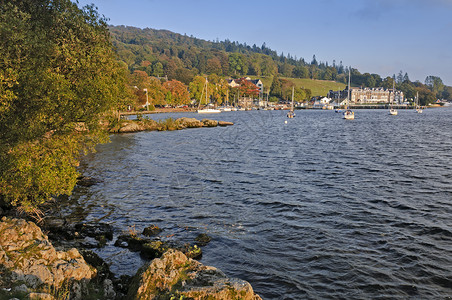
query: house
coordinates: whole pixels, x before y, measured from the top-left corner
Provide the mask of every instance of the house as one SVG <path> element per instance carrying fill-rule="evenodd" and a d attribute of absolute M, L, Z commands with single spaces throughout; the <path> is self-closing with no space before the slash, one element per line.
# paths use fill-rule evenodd
<path fill-rule="evenodd" d="M 401 104 L 404 100 L 404 96 L 403 92 L 395 89 L 386 89 L 382 87 L 374 88 L 365 88 L 352 87 L 350 90 L 350 103 L 355 104 L 369 104 L 388 103 Z M 346 88 L 342 91 L 335 91 L 329 90 L 328 97 L 335 99 L 337 102 L 346 99 L 348 94 L 348 88 Z"/>
<path fill-rule="evenodd" d="M 244 78 L 236 79 L 229 79 L 228 82 L 229 86 L 234 87 L 232 88 L 237 87 L 240 85 L 240 81 L 244 79 L 254 84 L 259 90 L 259 98 L 262 98 L 263 94 L 263 91 L 264 87 L 262 82 L 260 79 L 256 79 L 252 80 L 251 78 L 247 77 Z"/>
<path fill-rule="evenodd" d="M 324 97 L 323 98 L 316 100 L 313 106 L 313 108 L 318 109 L 326 109 L 330 103 L 332 98 Z"/>

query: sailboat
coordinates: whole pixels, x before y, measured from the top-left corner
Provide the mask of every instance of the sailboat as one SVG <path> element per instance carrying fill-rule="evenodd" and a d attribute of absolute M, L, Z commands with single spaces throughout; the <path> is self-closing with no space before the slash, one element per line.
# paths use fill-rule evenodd
<path fill-rule="evenodd" d="M 341 105 L 341 103 L 339 99 L 340 99 L 340 94 L 341 94 L 340 92 L 337 99 L 337 103 L 338 105 L 336 109 L 335 108 L 335 113 L 339 113 L 342 112 Z"/>
<path fill-rule="evenodd" d="M 292 93 L 292 97 L 291 108 L 289 112 L 287 113 L 287 117 L 289 118 L 293 118 L 295 117 L 294 108 L 294 88 L 293 86 Z"/>
<path fill-rule="evenodd" d="M 416 113 L 422 113 L 423 111 L 424 110 L 420 107 L 419 102 L 418 92 L 417 92 L 415 101 L 416 109 Z"/>
<path fill-rule="evenodd" d="M 199 103 L 197 113 L 207 114 L 214 113 L 221 113 L 221 111 L 217 109 L 208 108 L 208 104 L 207 97 L 208 93 L 207 92 L 207 85 L 208 83 L 207 78 L 206 76 L 205 86 L 203 90 L 203 93 L 205 89 L 206 99 L 206 106 L 204 109 L 200 109 L 201 102 L 202 97 L 202 93 L 201 96 L 201 98 Z"/>
<path fill-rule="evenodd" d="M 393 83 L 393 96 L 391 100 L 390 108 L 389 113 L 391 115 L 397 115 L 398 113 L 398 111 L 397 110 L 393 108 L 393 101 L 395 98 L 395 89 L 394 80 Z"/>
<path fill-rule="evenodd" d="M 349 105 L 350 97 L 350 83 L 351 71 L 349 67 L 349 72 L 348 89 L 348 93 L 346 101 L 346 109 L 343 113 L 343 118 L 349 120 L 353 120 L 354 118 L 354 112 L 350 109 Z"/>
<path fill-rule="evenodd" d="M 335 110 L 336 113 L 338 113 L 342 112 L 342 109 L 340 107 L 340 103 L 339 101 L 338 106 Z"/>

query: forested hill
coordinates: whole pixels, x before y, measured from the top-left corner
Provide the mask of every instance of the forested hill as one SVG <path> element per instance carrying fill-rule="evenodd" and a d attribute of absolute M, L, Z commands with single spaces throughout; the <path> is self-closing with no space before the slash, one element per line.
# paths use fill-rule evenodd
<path fill-rule="evenodd" d="M 164 30 L 144 29 L 122 26 L 110 26 L 110 31 L 113 38 L 113 43 L 117 49 L 120 59 L 126 63 L 131 71 L 138 69 L 145 71 L 150 75 L 158 76 L 167 75 L 172 78 L 188 83 L 179 76 L 188 74 L 187 70 L 194 74 L 207 74 L 214 73 L 225 76 L 237 76 L 244 75 L 267 76 L 279 75 L 283 77 L 306 78 L 328 80 L 339 80 L 345 82 L 345 69 L 341 64 L 328 66 L 328 63 L 318 62 L 314 58 L 312 63 L 307 63 L 304 59 L 282 54 L 278 56 L 277 52 L 265 46 L 251 46 L 227 40 L 211 42 Z"/>
<path fill-rule="evenodd" d="M 150 76 L 163 77 L 178 80 L 188 85 L 197 74 L 215 74 L 225 77 L 239 77 L 246 75 L 269 77 L 307 78 L 312 79 L 329 80 L 346 83 L 347 79 L 348 68 L 343 66 L 341 61 L 338 65 L 334 60 L 332 63 L 317 61 L 315 54 L 310 62 L 302 58 L 298 58 L 282 54 L 278 55 L 276 51 L 270 49 L 264 44 L 260 46 L 244 44 L 227 40 L 223 41 L 207 41 L 193 37 L 172 32 L 167 30 L 143 29 L 126 26 L 109 26 L 113 44 L 117 51 L 119 57 L 127 66 L 130 72 L 137 70 L 144 71 Z M 444 85 L 439 77 L 429 76 L 425 79 L 425 84 L 418 82 L 411 82 L 407 74 L 400 71 L 398 75 L 382 78 L 379 74 L 360 73 L 357 69 L 351 68 L 352 86 L 392 88 L 394 80 L 398 89 L 402 90 L 407 98 L 414 98 L 417 92 L 419 92 L 421 100 L 425 104 L 433 102 L 438 98 L 451 99 L 452 88 Z"/>

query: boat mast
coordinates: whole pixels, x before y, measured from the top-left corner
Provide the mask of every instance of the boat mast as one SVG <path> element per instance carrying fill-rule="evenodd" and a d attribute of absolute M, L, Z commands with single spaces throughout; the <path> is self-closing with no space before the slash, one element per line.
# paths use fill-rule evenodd
<path fill-rule="evenodd" d="M 206 106 L 208 106 L 207 97 L 207 89 L 208 81 L 206 76 L 205 86 L 206 94 Z"/>
<path fill-rule="evenodd" d="M 393 94 L 393 97 L 391 99 L 391 108 L 392 110 L 395 98 L 395 80 L 393 80 L 393 92 L 392 90 Z"/>
<path fill-rule="evenodd" d="M 293 113 L 294 109 L 294 86 L 292 89 L 292 97 L 291 110 Z"/>
<path fill-rule="evenodd" d="M 350 81 L 351 73 L 351 69 L 349 66 L 349 73 L 348 84 L 348 88 L 347 103 L 347 109 L 349 109 L 350 92 Z"/>

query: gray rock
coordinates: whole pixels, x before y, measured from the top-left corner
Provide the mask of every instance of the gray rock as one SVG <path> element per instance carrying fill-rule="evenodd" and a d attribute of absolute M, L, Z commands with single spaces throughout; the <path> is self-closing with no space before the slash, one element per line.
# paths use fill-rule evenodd
<path fill-rule="evenodd" d="M 221 271 L 213 267 L 206 266 L 192 259 L 188 258 L 182 252 L 175 250 L 169 250 L 159 258 L 155 259 L 138 273 L 133 280 L 128 295 L 128 299 L 159 299 L 170 294 L 179 294 L 184 297 L 198 299 L 236 299 L 238 295 L 240 299 L 249 300 L 257 300 L 262 298 L 255 294 L 251 286 L 248 282 L 239 279 L 229 278 Z"/>
<path fill-rule="evenodd" d="M 142 131 L 145 130 L 145 127 L 140 124 L 139 124 L 136 122 L 132 122 L 128 123 L 124 123 L 122 127 L 117 131 L 121 133 L 126 133 Z"/>
<path fill-rule="evenodd" d="M 29 288 L 24 284 L 22 284 L 22 285 L 14 287 L 14 292 L 21 293 L 25 293 L 29 292 Z"/>
<path fill-rule="evenodd" d="M 233 122 L 219 121 L 218 124 L 218 126 L 226 127 L 224 126 L 231 126 L 235 124 Z"/>
<path fill-rule="evenodd" d="M 145 228 L 144 229 L 142 233 L 145 236 L 153 236 L 158 234 L 162 232 L 162 229 L 155 225 L 151 225 Z"/>
<path fill-rule="evenodd" d="M 184 117 L 176 120 L 177 123 L 180 124 L 181 127 L 186 128 L 196 128 L 203 127 L 203 123 L 195 118 L 188 118 Z"/>
<path fill-rule="evenodd" d="M 74 248 L 67 251 L 56 251 L 46 236 L 36 224 L 19 219 L 14 219 L 3 217 L 0 223 L 0 265 L 7 269 L 9 273 L 13 274 L 14 279 L 23 281 L 30 290 L 42 285 L 52 286 L 59 288 L 62 284 L 70 279 L 75 281 L 85 279 L 92 279 L 96 274 L 96 270 L 87 264 L 77 249 Z"/>
<path fill-rule="evenodd" d="M 116 297 L 116 293 L 113 286 L 113 282 L 109 279 L 105 279 L 103 283 L 103 287 L 104 297 L 106 297 L 106 299 L 113 299 Z"/>
<path fill-rule="evenodd" d="M 214 127 L 218 126 L 218 121 L 215 120 L 203 119 L 202 122 L 205 127 Z"/>

